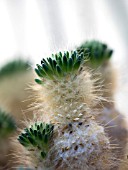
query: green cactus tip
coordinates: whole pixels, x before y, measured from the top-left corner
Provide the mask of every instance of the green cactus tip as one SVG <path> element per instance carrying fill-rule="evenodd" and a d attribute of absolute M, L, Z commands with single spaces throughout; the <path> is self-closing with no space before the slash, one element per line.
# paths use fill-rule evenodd
<path fill-rule="evenodd" d="M 40 152 L 40 156 L 43 158 L 44 158 L 48 155 L 47 154 L 49 147 L 50 142 L 53 135 L 54 126 L 52 124 L 40 123 L 36 122 L 35 124 L 30 126 L 30 128 L 28 128 L 24 129 L 24 132 L 19 135 L 18 140 L 21 144 L 29 150 L 38 150 Z"/>
<path fill-rule="evenodd" d="M 0 109 L 0 138 L 6 137 L 7 136 L 12 132 L 15 130 L 16 130 L 16 124 L 13 118 L 9 115 L 4 112 Z"/>
<path fill-rule="evenodd" d="M 14 60 L 14 61 L 8 63 L 0 69 L 0 77 L 4 77 L 10 75 L 24 71 L 25 71 L 30 68 L 30 62 L 19 59 L 18 60 Z"/>
<path fill-rule="evenodd" d="M 84 53 L 84 58 L 88 60 L 88 61 L 91 65 L 92 66 L 97 67 L 103 64 L 108 60 L 110 59 L 113 53 L 113 50 L 109 49 L 106 44 L 102 43 L 98 41 L 93 40 L 91 41 L 87 41 L 84 43 L 79 47 L 77 49 L 78 54 Z"/>
<path fill-rule="evenodd" d="M 56 54 L 52 54 L 52 56 L 46 59 L 42 59 L 41 64 L 42 65 L 37 64 L 37 69 L 36 67 L 35 71 L 40 78 L 43 78 L 55 80 L 57 78 L 62 78 L 67 75 L 71 73 L 71 74 L 76 72 L 79 68 L 83 60 L 83 55 L 81 52 L 80 56 L 76 51 L 70 52 L 67 51 L 66 53 L 65 51 L 63 55 L 62 52 L 60 52 Z M 35 80 L 38 84 L 42 84 L 43 83 L 42 80 L 36 79 Z"/>

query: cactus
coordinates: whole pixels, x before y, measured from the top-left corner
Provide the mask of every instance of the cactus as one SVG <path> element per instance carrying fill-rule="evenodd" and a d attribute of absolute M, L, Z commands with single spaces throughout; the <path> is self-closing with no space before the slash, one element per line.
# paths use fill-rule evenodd
<path fill-rule="evenodd" d="M 2 67 L 0 69 L 0 105 L 1 109 L 7 113 L 9 113 L 2 118 L 4 119 L 0 119 L 2 122 L 2 126 L 7 129 L 5 129 L 0 128 L 0 137 L 4 132 L 4 134 L 8 131 L 12 129 L 13 130 L 13 125 L 11 124 L 7 124 L 9 125 L 9 129 L 8 130 L 6 124 L 6 123 L 10 121 L 10 123 L 14 121 L 16 124 L 18 128 L 24 127 L 23 126 L 23 122 L 25 114 L 26 114 L 28 118 L 32 117 L 32 112 L 28 111 L 27 112 L 28 107 L 28 105 L 33 101 L 29 99 L 28 98 L 30 90 L 26 90 L 27 87 L 28 89 L 28 83 L 32 82 L 34 76 L 33 75 L 32 69 L 30 67 L 30 63 L 29 61 L 25 61 L 22 59 L 17 59 L 12 61 L 11 61 L 6 64 Z M 0 144 L 0 155 L 0 169 L 9 169 L 13 166 L 13 162 L 8 160 L 12 160 L 12 154 L 16 151 L 13 151 L 17 148 L 13 148 L 10 138 L 14 137 L 15 133 L 15 131 L 12 131 L 12 133 L 8 133 L 6 139 L 5 137 L 1 137 Z M 7 131 L 2 132 L 3 130 L 7 130 Z M 28 113 L 27 114 L 22 112 L 26 112 Z M 5 123 L 6 119 L 8 121 Z M 10 134 L 9 136 L 8 138 L 8 134 Z M 31 93 L 32 95 L 32 90 Z"/>
<path fill-rule="evenodd" d="M 93 79 L 90 72 L 88 70 L 84 65 L 84 60 L 83 55 L 79 54 L 75 51 L 70 53 L 68 52 L 61 53 L 56 54 L 51 57 L 41 61 L 42 66 L 38 65 L 35 70 L 37 74 L 40 78 L 35 80 L 40 88 L 38 88 L 38 94 L 37 103 L 40 103 L 36 107 L 38 112 L 37 117 L 38 120 L 36 124 L 28 126 L 21 134 L 18 138 L 19 142 L 28 150 L 25 156 L 28 155 L 31 157 L 29 167 L 33 167 L 34 169 L 59 170 L 69 170 L 73 169 L 78 170 L 84 170 L 97 169 L 106 170 L 110 169 L 114 167 L 117 168 L 119 161 L 115 163 L 112 148 L 109 139 L 104 130 L 104 127 L 98 124 L 95 119 L 95 112 L 94 108 L 100 100 L 101 98 L 100 94 L 101 92 L 96 85 L 97 80 Z M 48 129 L 49 134 L 47 139 L 48 143 L 45 147 L 44 144 L 45 136 L 42 129 L 47 129 L 48 123 L 52 130 Z M 40 128 L 41 125 L 44 128 Z M 53 125 L 54 127 L 54 133 L 53 130 Z"/>
<path fill-rule="evenodd" d="M 0 109 L 0 154 L 1 152 L 0 157 L 0 169 L 4 169 L 4 167 L 7 168 L 6 166 L 7 164 L 8 156 L 10 153 L 11 148 L 10 147 L 10 140 L 11 142 L 10 138 L 14 133 L 16 130 L 16 123 L 14 119 L 14 118 L 4 111 Z"/>
<path fill-rule="evenodd" d="M 21 109 L 24 110 L 26 110 L 28 106 L 29 102 L 29 101 L 24 102 L 22 101 L 26 100 L 29 94 L 27 93 L 29 92 L 24 89 L 28 88 L 28 83 L 30 83 L 33 79 L 33 75 L 32 70 L 30 67 L 30 63 L 29 61 L 25 61 L 21 59 L 19 59 L 9 62 L 4 66 L 0 69 L 0 80 L 1 78 L 0 85 L 0 105 L 2 109 L 9 113 L 15 118 L 17 123 L 20 124 L 21 124 L 21 119 L 23 119 L 23 113 L 21 113 Z M 29 113 L 28 115 L 30 116 Z M 9 87 L 8 85 L 9 83 Z"/>
<path fill-rule="evenodd" d="M 93 40 L 91 41 L 87 41 L 84 43 L 79 47 L 77 47 L 77 51 L 80 55 L 80 53 L 84 53 L 84 59 L 88 61 L 84 64 L 92 69 L 95 69 L 95 73 L 96 71 L 99 78 L 100 75 L 100 78 L 103 82 L 101 87 L 103 93 L 102 97 L 108 100 L 103 100 L 102 105 L 98 105 L 95 107 L 101 109 L 101 113 L 97 116 L 96 117 L 97 121 L 102 122 L 105 126 L 106 124 L 109 126 L 113 128 L 108 128 L 107 133 L 110 137 L 112 137 L 109 142 L 116 144 L 119 148 L 115 150 L 115 154 L 117 155 L 118 159 L 122 159 L 124 156 L 125 151 L 126 153 L 128 131 L 127 128 L 125 118 L 123 114 L 117 111 L 114 101 L 114 95 L 116 87 L 116 80 L 117 74 L 116 76 L 116 71 L 110 59 L 111 59 L 113 53 L 113 49 L 109 49 L 107 45 L 103 43 L 98 41 Z"/>
<path fill-rule="evenodd" d="M 94 88 L 93 84 L 95 84 L 97 80 L 91 80 L 91 76 L 90 73 L 83 69 L 83 57 L 82 57 L 75 52 L 73 52 L 69 55 L 67 55 L 67 60 L 71 58 L 72 57 L 72 53 L 76 55 L 76 57 L 80 63 L 75 69 L 70 69 L 69 73 L 68 71 L 67 73 L 67 67 L 63 72 L 59 78 L 57 74 L 53 75 L 49 80 L 49 77 L 41 77 L 40 72 L 36 74 L 42 79 L 39 80 L 43 83 L 39 92 L 39 100 L 42 99 L 43 110 L 44 114 L 48 109 L 49 113 L 49 121 L 58 122 L 70 122 L 70 119 L 75 121 L 76 120 L 82 120 L 82 117 L 84 117 L 84 113 L 86 113 L 85 117 L 86 116 L 90 116 L 90 112 L 89 110 L 93 104 L 94 105 L 95 105 L 100 98 L 97 93 L 101 94 L 100 93 L 100 89 L 99 91 Z M 64 62 L 60 68 L 61 70 L 65 67 L 65 63 Z M 73 65 L 77 65 L 75 60 Z M 62 59 L 63 59 L 65 55 L 63 56 L 62 54 Z M 81 57 L 81 62 L 80 60 Z M 73 67 L 72 65 L 71 68 Z M 92 102 L 93 99 L 93 103 Z"/>

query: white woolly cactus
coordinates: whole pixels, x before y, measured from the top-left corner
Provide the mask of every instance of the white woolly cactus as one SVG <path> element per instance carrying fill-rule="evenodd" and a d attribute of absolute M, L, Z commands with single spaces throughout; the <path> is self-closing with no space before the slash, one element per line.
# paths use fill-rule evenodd
<path fill-rule="evenodd" d="M 36 72 L 40 78 L 36 80 L 40 87 L 38 93 L 38 99 L 37 103 L 41 102 L 39 106 L 37 106 L 38 112 L 37 117 L 41 126 L 41 122 L 47 122 L 43 128 L 44 129 L 40 128 L 39 124 L 33 125 L 32 124 L 20 135 L 18 139 L 21 144 L 28 150 L 27 155 L 31 156 L 31 162 L 30 167 L 33 166 L 33 168 L 40 170 L 40 169 L 47 170 L 72 170 L 70 169 L 79 170 L 108 170 L 114 167 L 114 163 L 111 148 L 112 150 L 109 140 L 104 131 L 104 127 L 100 126 L 95 120 L 95 112 L 92 108 L 98 103 L 100 99 L 100 95 L 98 96 L 101 92 L 94 84 L 95 84 L 97 80 L 93 80 L 91 75 L 89 71 L 85 68 L 83 68 L 83 61 L 84 63 L 83 55 L 78 53 L 74 51 L 70 53 L 66 51 L 63 55 L 61 52 L 52 56 L 52 57 L 45 60 L 43 59 L 41 63 L 43 65 L 37 65 Z M 47 135 L 47 145 L 44 145 L 44 141 Z M 52 127 L 47 130 L 46 126 Z M 45 134 L 43 132 L 45 128 Z"/>
<path fill-rule="evenodd" d="M 62 53 L 60 53 L 52 56 L 51 61 L 56 64 L 55 65 L 54 69 L 49 66 L 50 74 L 48 78 L 42 75 L 41 74 L 41 70 L 42 71 L 44 67 L 44 63 L 43 62 L 42 67 L 38 65 L 37 64 L 38 70 L 36 69 L 37 74 L 43 79 L 40 80 L 36 79 L 36 82 L 41 83 L 43 84 L 40 89 L 38 95 L 39 102 L 41 102 L 41 105 L 39 105 L 40 110 L 42 115 L 42 111 L 46 116 L 48 111 L 49 115 L 48 116 L 50 121 L 58 123 L 66 123 L 72 121 L 79 121 L 83 118 L 92 116 L 93 114 L 90 109 L 93 106 L 100 100 L 100 94 L 99 96 L 97 95 L 101 93 L 101 91 L 97 89 L 93 85 L 96 84 L 97 80 L 92 80 L 92 78 L 88 70 L 83 69 L 82 66 L 84 61 L 83 59 L 83 55 L 78 55 L 75 51 L 70 53 L 69 52 L 65 52 L 63 56 Z M 59 75 L 54 73 L 57 69 L 55 68 L 59 68 L 59 70 L 61 70 Z M 47 65 L 51 65 L 48 61 Z M 56 60 L 54 59 L 55 57 L 56 55 Z M 50 75 L 52 77 L 49 79 Z M 47 73 L 45 70 L 45 74 Z M 73 64 L 68 64 L 71 63 Z"/>

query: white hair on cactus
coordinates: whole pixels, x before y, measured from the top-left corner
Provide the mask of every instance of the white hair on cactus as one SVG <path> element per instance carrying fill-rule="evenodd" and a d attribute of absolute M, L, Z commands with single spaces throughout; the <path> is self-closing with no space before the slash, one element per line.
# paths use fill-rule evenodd
<path fill-rule="evenodd" d="M 114 162 L 112 160 L 112 156 L 111 149 L 108 137 L 105 135 L 104 128 L 92 120 L 88 121 L 82 122 L 77 122 L 71 123 L 62 128 L 62 126 L 58 127 L 58 131 L 56 136 L 54 139 L 54 144 L 49 152 L 49 154 L 47 158 L 47 165 L 45 166 L 52 166 L 53 170 L 73 170 L 71 169 L 80 170 L 94 170 L 98 169 L 103 170 L 107 170 L 113 167 L 114 166 Z"/>
<path fill-rule="evenodd" d="M 96 79 L 92 79 L 90 72 L 87 70 L 81 70 L 80 74 L 79 72 L 74 76 L 75 75 L 70 75 L 60 80 L 52 81 L 54 80 L 46 80 L 44 84 L 39 87 L 41 88 L 34 87 L 34 89 L 36 89 L 38 93 L 36 105 L 34 102 L 34 109 L 37 107 L 38 112 L 40 110 L 41 116 L 43 112 L 44 113 L 43 117 L 44 119 L 42 120 L 45 120 L 45 116 L 49 118 L 53 123 L 57 122 L 66 123 L 74 120 L 75 121 L 83 119 L 83 117 L 87 117 L 91 115 L 93 115 L 91 111 L 91 107 L 92 108 L 102 99 L 101 96 L 102 91 L 97 86 L 93 86 L 100 80 Z"/>

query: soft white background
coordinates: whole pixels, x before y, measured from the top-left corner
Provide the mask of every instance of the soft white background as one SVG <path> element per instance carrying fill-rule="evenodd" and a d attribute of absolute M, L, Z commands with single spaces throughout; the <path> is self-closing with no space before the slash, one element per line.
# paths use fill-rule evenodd
<path fill-rule="evenodd" d="M 114 53 L 113 62 L 115 67 L 119 70 L 118 79 L 118 88 L 117 92 L 115 96 L 117 102 L 117 106 L 121 111 L 127 115 L 128 105 L 128 98 L 127 100 L 128 92 L 128 67 L 127 69 L 128 61 L 128 55 L 127 57 L 128 49 L 128 0 L 0 0 L 0 67 L 8 61 L 20 56 L 24 58 L 30 59 L 34 64 L 40 61 L 42 57 L 44 57 L 48 55 L 52 52 L 60 50 L 65 50 L 73 47 L 88 39 L 97 39 L 107 43 L 115 52 Z"/>

